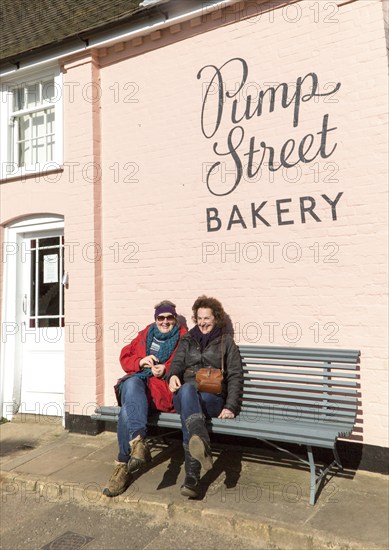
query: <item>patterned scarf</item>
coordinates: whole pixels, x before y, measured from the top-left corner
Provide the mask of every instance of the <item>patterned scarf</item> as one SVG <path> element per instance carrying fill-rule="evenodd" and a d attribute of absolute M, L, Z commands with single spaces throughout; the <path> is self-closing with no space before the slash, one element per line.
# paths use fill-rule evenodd
<path fill-rule="evenodd" d="M 159 351 L 152 354 L 157 356 L 161 364 L 165 363 L 172 353 L 178 341 L 180 329 L 179 323 L 175 325 L 172 330 L 167 333 L 161 333 L 158 329 L 155 322 L 148 331 L 146 345 L 146 354 L 150 356 L 150 349 L 155 337 L 159 346 Z M 117 400 L 119 406 L 122 406 L 121 399 L 121 391 L 123 382 L 130 377 L 135 377 L 146 380 L 152 376 L 151 368 L 147 367 L 135 373 L 129 374 L 119 379 L 114 388 Z"/>
<path fill-rule="evenodd" d="M 177 323 L 168 333 L 164 333 L 160 332 L 155 322 L 149 329 L 147 334 L 146 349 L 146 354 L 150 356 L 150 351 L 153 340 L 155 338 L 160 347 L 158 352 L 152 354 L 157 356 L 160 364 L 164 364 L 169 358 L 173 352 L 177 344 L 179 337 L 180 327 Z"/>

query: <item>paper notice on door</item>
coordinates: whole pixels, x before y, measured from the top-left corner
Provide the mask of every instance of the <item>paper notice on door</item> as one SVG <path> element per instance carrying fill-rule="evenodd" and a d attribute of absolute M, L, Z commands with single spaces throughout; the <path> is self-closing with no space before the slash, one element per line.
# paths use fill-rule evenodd
<path fill-rule="evenodd" d="M 50 254 L 44 256 L 43 261 L 43 283 L 58 283 L 58 254 Z"/>

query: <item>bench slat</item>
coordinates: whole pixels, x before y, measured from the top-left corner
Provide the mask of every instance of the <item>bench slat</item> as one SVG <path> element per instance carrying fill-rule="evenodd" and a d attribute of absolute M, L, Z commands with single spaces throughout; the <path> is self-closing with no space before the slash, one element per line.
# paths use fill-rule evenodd
<path fill-rule="evenodd" d="M 318 353 L 331 354 L 346 354 L 358 358 L 360 355 L 360 350 L 351 349 L 333 348 L 321 348 L 317 347 L 313 348 L 309 347 L 298 347 L 276 346 L 268 346 L 253 344 L 238 344 L 239 349 L 246 352 L 250 352 L 254 351 L 258 353 L 264 352 L 274 354 L 280 352 L 286 354 L 301 353 L 314 354 Z"/>
<path fill-rule="evenodd" d="M 351 430 L 353 422 L 346 422 L 340 425 L 334 424 L 330 421 L 325 422 L 321 421 L 304 421 L 290 422 L 283 420 L 277 419 L 273 421 L 262 420 L 258 422 L 251 422 L 242 418 L 242 414 L 234 419 L 228 420 L 214 419 L 208 421 L 208 425 L 213 427 L 213 429 L 226 428 L 230 429 L 234 426 L 238 426 L 247 430 L 254 430 L 259 429 L 268 431 L 271 430 L 281 433 L 289 433 L 305 435 L 311 435 L 326 439 L 340 432 Z M 181 426 L 180 416 L 176 413 L 162 413 L 159 415 L 153 415 L 149 417 L 149 423 L 161 425 L 162 422 L 173 426 Z"/>
<path fill-rule="evenodd" d="M 339 407 L 343 409 L 356 410 L 356 402 L 344 403 L 339 404 L 335 401 L 327 403 L 321 403 L 311 399 L 292 398 L 286 397 L 281 398 L 271 395 L 263 395 L 259 396 L 261 400 L 256 400 L 257 403 L 267 404 L 272 403 L 278 403 L 282 402 L 286 404 L 291 403 L 295 405 L 304 405 L 309 406 L 316 409 L 321 408 L 327 406 L 332 407 L 335 409 Z M 245 394 L 243 397 L 243 403 L 245 403 L 249 398 L 253 399 L 256 394 L 251 395 Z"/>
<path fill-rule="evenodd" d="M 326 381 L 314 380 L 310 378 L 290 378 L 286 376 L 279 377 L 275 376 L 268 376 L 265 378 L 258 376 L 254 378 L 248 376 L 243 378 L 245 378 L 247 386 L 262 388 L 271 387 L 284 388 L 293 390 L 298 389 L 302 390 L 305 389 L 317 392 L 349 393 L 355 395 L 355 390 L 356 384 L 353 384 L 350 389 L 348 382 L 343 382 L 340 380 L 336 382 L 336 387 L 334 387 L 334 383 Z M 291 384 L 286 384 L 283 382 L 288 382 Z"/>
<path fill-rule="evenodd" d="M 360 356 L 360 351 L 356 350 L 323 348 L 302 348 L 298 347 L 292 348 L 273 346 L 239 345 L 239 349 L 242 356 L 249 356 L 260 357 L 269 356 L 273 358 L 282 358 L 286 357 L 291 358 L 303 358 L 311 357 L 317 360 L 332 361 L 339 357 L 339 361 L 353 362 L 357 362 Z"/>
<path fill-rule="evenodd" d="M 228 421 L 228 423 L 215 420 L 209 423 L 209 428 L 212 433 L 235 435 L 263 439 L 321 446 L 331 448 L 335 440 L 339 435 L 346 436 L 350 433 L 353 425 L 338 425 L 334 427 L 329 424 L 327 428 L 319 427 L 303 423 L 297 428 L 293 430 L 289 429 L 286 423 L 262 423 L 254 425 L 251 423 L 239 421 Z M 181 425 L 178 416 L 174 414 L 174 418 L 160 417 L 155 419 L 151 418 L 149 423 L 162 427 L 179 429 Z"/>
<path fill-rule="evenodd" d="M 274 390 L 267 389 L 263 389 L 264 386 L 274 387 L 274 385 L 266 384 L 259 386 L 250 385 L 248 384 L 244 393 L 245 396 L 255 396 L 260 397 L 263 395 L 276 395 L 281 399 L 285 399 L 284 395 L 289 395 L 293 397 L 297 397 L 317 399 L 323 400 L 326 399 L 333 402 L 341 401 L 350 402 L 356 402 L 356 396 L 342 395 L 343 390 L 337 392 L 333 389 L 330 390 L 331 394 L 325 395 L 324 392 L 318 393 L 307 391 L 293 391 L 281 393 L 282 389 L 292 389 L 285 385 L 277 387 L 277 394 L 276 394 Z"/>
<path fill-rule="evenodd" d="M 301 435 L 308 438 L 312 436 L 326 439 L 344 431 L 349 431 L 352 426 L 352 422 L 340 425 L 334 424 L 330 421 L 326 422 L 322 420 L 318 421 L 311 421 L 302 420 L 294 422 L 290 422 L 279 419 L 268 421 L 262 419 L 256 423 L 241 419 L 240 416 L 232 421 L 225 421 L 213 419 L 211 423 L 214 427 L 230 426 L 238 424 L 243 428 L 253 430 L 257 429 L 287 434 Z"/>
<path fill-rule="evenodd" d="M 323 363 L 321 360 L 314 364 L 310 361 L 284 361 L 266 360 L 253 358 L 248 361 L 242 355 L 243 366 L 243 370 L 255 369 L 258 365 L 262 366 L 277 367 L 281 368 L 286 367 L 312 368 L 319 369 L 334 370 L 335 372 L 338 370 L 350 371 L 354 372 L 358 371 L 356 363 L 347 363 L 343 364 L 337 363 Z"/>
<path fill-rule="evenodd" d="M 358 374 L 352 367 L 348 366 L 347 369 L 355 372 L 340 372 L 331 368 L 329 371 L 325 370 L 322 365 L 311 365 L 318 368 L 315 370 L 305 370 L 299 369 L 294 370 L 290 368 L 282 366 L 278 367 L 272 367 L 252 365 L 249 366 L 245 365 L 243 371 L 244 375 L 258 372 L 271 373 L 280 373 L 301 375 L 302 374 L 328 378 L 347 378 L 355 380 L 358 378 Z M 302 365 L 290 364 L 291 367 L 301 366 Z M 264 362 L 263 365 L 268 365 L 268 362 Z"/>
<path fill-rule="evenodd" d="M 319 410 L 321 411 L 302 410 L 300 407 L 296 412 L 294 406 L 292 410 L 284 408 L 278 410 L 274 410 L 274 407 L 270 410 L 254 408 L 250 408 L 245 405 L 240 414 L 240 416 L 247 417 L 255 419 L 255 418 L 270 417 L 272 418 L 278 416 L 293 421 L 293 418 L 315 419 L 322 418 L 326 416 L 330 416 L 334 422 L 344 422 L 352 420 L 356 417 L 354 412 L 336 410 L 336 417 L 331 411 Z"/>
<path fill-rule="evenodd" d="M 249 364 L 278 365 L 297 366 L 324 367 L 338 369 L 346 369 L 351 366 L 353 371 L 355 369 L 355 365 L 360 364 L 348 358 L 338 358 L 338 360 L 327 358 L 326 360 L 312 357 L 300 357 L 272 355 L 253 355 L 251 358 L 249 355 L 241 354 L 241 357 L 244 364 Z"/>
<path fill-rule="evenodd" d="M 358 385 L 356 381 L 340 380 L 324 380 L 319 378 L 313 379 L 308 377 L 302 376 L 296 377 L 290 376 L 274 376 L 266 374 L 260 374 L 244 373 L 244 379 L 256 381 L 257 380 L 264 380 L 280 382 L 302 382 L 308 384 L 320 385 L 324 386 L 323 391 L 326 391 L 326 388 L 336 386 L 341 386 L 354 388 Z"/>

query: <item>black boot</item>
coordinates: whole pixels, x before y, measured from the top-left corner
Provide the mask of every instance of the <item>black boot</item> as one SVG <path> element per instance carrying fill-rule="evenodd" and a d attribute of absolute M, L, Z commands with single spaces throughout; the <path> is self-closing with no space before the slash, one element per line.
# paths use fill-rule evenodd
<path fill-rule="evenodd" d="M 210 439 L 205 423 L 205 419 L 202 413 L 195 413 L 186 419 L 186 425 L 190 436 L 189 445 L 189 451 L 192 457 L 198 461 L 199 461 L 204 470 L 208 471 L 213 467 L 213 463 L 210 445 Z"/>
<path fill-rule="evenodd" d="M 193 458 L 189 452 L 189 448 L 187 444 L 183 444 L 185 456 L 185 479 L 180 491 L 182 495 L 191 498 L 197 498 L 200 493 L 200 489 L 199 482 L 200 476 L 201 466 L 200 462 Z"/>

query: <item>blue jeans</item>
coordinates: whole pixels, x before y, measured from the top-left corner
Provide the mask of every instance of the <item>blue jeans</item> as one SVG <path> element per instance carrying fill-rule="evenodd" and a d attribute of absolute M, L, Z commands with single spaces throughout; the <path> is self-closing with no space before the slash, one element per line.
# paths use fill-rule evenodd
<path fill-rule="evenodd" d="M 143 438 L 146 435 L 149 404 L 147 396 L 147 381 L 136 377 L 131 377 L 124 381 L 121 387 L 121 396 L 122 404 L 118 420 L 117 434 L 119 450 L 118 459 L 119 462 L 128 462 L 130 457 L 130 447 L 129 442 L 140 434 Z"/>
<path fill-rule="evenodd" d="M 223 409 L 225 401 L 222 396 L 203 392 L 198 392 L 195 386 L 191 384 L 185 383 L 180 388 L 173 396 L 173 403 L 176 411 L 180 414 L 183 434 L 183 443 L 188 444 L 190 436 L 186 424 L 186 420 L 192 415 L 202 413 L 208 418 L 217 417 Z"/>

